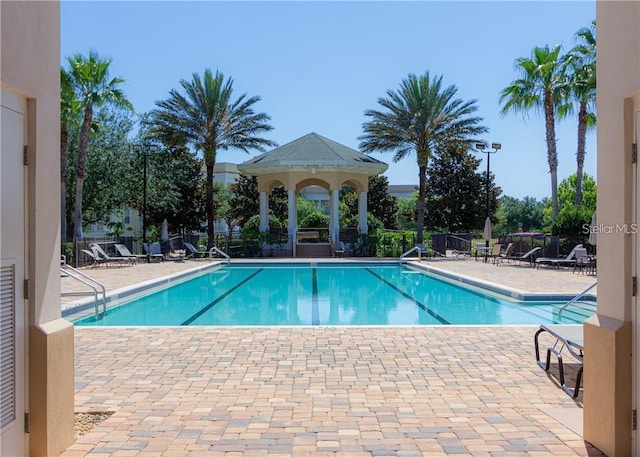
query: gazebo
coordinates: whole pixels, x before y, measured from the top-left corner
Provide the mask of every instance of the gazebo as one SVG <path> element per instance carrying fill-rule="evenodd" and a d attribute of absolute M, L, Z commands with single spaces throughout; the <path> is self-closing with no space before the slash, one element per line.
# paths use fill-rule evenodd
<path fill-rule="evenodd" d="M 288 193 L 288 227 L 289 239 L 293 244 L 292 248 L 295 256 L 295 243 L 297 239 L 297 196 L 304 187 L 315 185 L 321 187 L 328 191 L 330 196 L 330 218 L 329 237 L 334 242 L 338 242 L 339 228 L 338 212 L 339 204 L 339 192 L 343 186 L 348 185 L 354 188 L 359 195 L 358 206 L 359 232 L 365 235 L 368 231 L 367 220 L 367 203 L 368 177 L 385 172 L 388 167 L 387 164 L 315 133 L 310 133 L 306 135 L 258 156 L 239 165 L 238 170 L 245 174 L 257 177 L 260 209 L 260 232 L 269 230 L 268 207 L 268 196 L 275 187 L 282 185 Z"/>

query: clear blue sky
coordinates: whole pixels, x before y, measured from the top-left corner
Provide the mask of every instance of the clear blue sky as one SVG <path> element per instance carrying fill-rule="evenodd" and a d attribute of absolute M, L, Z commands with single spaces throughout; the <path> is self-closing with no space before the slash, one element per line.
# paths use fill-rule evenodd
<path fill-rule="evenodd" d="M 490 131 L 485 140 L 502 142 L 502 150 L 491 157 L 491 169 L 505 195 L 521 198 L 527 195 L 539 198 L 551 196 L 543 121 L 542 115 L 499 114 L 499 92 L 515 78 L 514 59 L 530 55 L 533 46 L 562 44 L 565 51 L 574 45 L 574 33 L 595 18 L 595 1 L 549 2 L 294 2 L 147 2 L 61 1 L 62 28 L 61 62 L 74 53 L 88 54 L 91 49 L 112 60 L 111 75 L 126 78 L 124 90 L 139 114 L 153 109 L 156 101 L 166 99 L 171 88 L 180 88 L 179 81 L 210 68 L 233 78 L 235 94 L 259 95 L 262 99 L 254 108 L 270 115 L 274 130 L 267 136 L 282 145 L 312 131 L 356 149 L 366 109 L 378 108 L 377 99 L 396 89 L 409 73 L 443 75 L 444 84 L 457 86 L 460 99 L 478 99 L 479 114 Z M 575 172 L 576 120 L 572 117 L 557 124 L 560 181 Z M 389 164 L 388 177 L 391 184 L 417 184 L 415 155 L 394 164 L 391 153 L 373 155 Z M 594 131 L 588 135 L 585 171 L 593 176 L 596 170 L 596 144 Z M 241 162 L 252 156 L 240 151 L 218 154 L 218 161 Z"/>

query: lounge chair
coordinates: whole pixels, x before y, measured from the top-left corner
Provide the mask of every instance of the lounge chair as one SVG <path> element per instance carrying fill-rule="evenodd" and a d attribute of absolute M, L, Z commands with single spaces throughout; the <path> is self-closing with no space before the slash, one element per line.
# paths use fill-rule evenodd
<path fill-rule="evenodd" d="M 535 334 L 534 339 L 535 354 L 538 365 L 545 371 L 549 370 L 551 362 L 551 354 L 555 355 L 558 361 L 558 381 L 563 391 L 573 398 L 577 398 L 579 394 L 583 371 L 583 355 L 584 345 L 583 330 L 582 326 L 553 326 L 541 325 L 539 329 Z M 575 358 L 579 363 L 579 367 L 576 374 L 576 380 L 575 387 L 572 389 L 566 385 L 564 373 L 564 369 L 563 356 L 562 352 L 565 348 L 569 354 Z M 540 361 L 539 339 L 540 335 L 546 332 L 555 339 L 555 343 L 547 348 L 546 357 L 546 362 Z"/>
<path fill-rule="evenodd" d="M 208 253 L 206 250 L 204 251 L 199 250 L 194 247 L 191 243 L 185 242 L 183 244 L 185 248 L 186 253 L 186 257 L 193 256 L 197 258 L 204 258 L 206 257 Z"/>
<path fill-rule="evenodd" d="M 81 249 L 81 252 L 87 256 L 91 261 L 91 265 L 92 267 L 96 267 L 103 263 L 106 263 L 104 259 L 102 259 L 93 252 L 89 250 L 85 249 Z"/>
<path fill-rule="evenodd" d="M 537 269 L 542 265 L 550 265 L 555 267 L 568 266 L 572 266 L 575 262 L 575 250 L 583 247 L 583 244 L 577 244 L 566 257 L 551 258 L 549 257 L 540 257 L 535 260 L 535 265 Z"/>
<path fill-rule="evenodd" d="M 103 250 L 101 246 L 95 243 L 90 243 L 89 247 L 96 257 L 103 260 L 108 264 L 124 264 L 135 265 L 135 258 L 127 257 L 112 256 L 108 254 Z"/>
<path fill-rule="evenodd" d="M 153 243 L 150 245 L 146 243 L 143 243 L 143 247 L 149 259 L 149 261 L 156 260 L 160 261 L 164 260 L 164 256 L 161 251 L 161 245 L 158 243 Z"/>
<path fill-rule="evenodd" d="M 514 243 L 509 243 L 504 251 L 499 254 L 493 258 L 493 262 L 496 266 L 502 260 L 504 260 L 512 256 L 514 251 L 515 247 Z"/>
<path fill-rule="evenodd" d="M 120 257 L 123 257 L 132 259 L 132 261 L 139 261 L 137 260 L 142 259 L 146 258 L 146 255 L 138 254 L 140 255 L 135 255 L 131 253 L 126 245 L 118 243 L 117 242 L 114 246 Z"/>
<path fill-rule="evenodd" d="M 534 262 L 537 254 L 543 248 L 539 247 L 535 247 L 526 253 L 522 255 L 518 256 L 506 256 L 501 258 L 501 260 L 512 260 L 522 262 L 528 262 L 532 266 L 534 266 Z"/>

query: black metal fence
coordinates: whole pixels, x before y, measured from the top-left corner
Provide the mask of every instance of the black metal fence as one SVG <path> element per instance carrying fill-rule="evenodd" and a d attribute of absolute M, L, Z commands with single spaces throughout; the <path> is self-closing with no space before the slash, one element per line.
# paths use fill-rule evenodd
<path fill-rule="evenodd" d="M 276 257 L 293 257 L 292 242 L 286 228 L 273 228 L 267 233 L 220 233 L 215 235 L 213 244 L 233 258 Z M 346 256 L 359 257 L 397 257 L 415 246 L 416 232 L 386 230 L 367 235 L 360 234 L 357 228 L 340 229 L 339 238 Z M 499 241 L 505 246 L 509 243 L 514 243 L 515 247 L 514 255 L 521 255 L 536 247 L 542 248 L 539 256 L 550 257 L 558 257 L 566 255 L 578 244 L 583 244 L 591 255 L 596 254 L 595 247 L 589 244 L 586 236 L 561 237 L 544 234 L 525 233 L 498 236 L 488 241 L 490 246 Z M 132 254 L 144 254 L 141 237 L 121 236 L 77 239 L 72 243 L 63 243 L 61 253 L 65 255 L 69 264 L 79 267 L 91 264 L 93 259 L 84 251 L 90 251 L 89 243 L 97 243 L 109 254 L 118 255 L 115 249 L 115 243 L 124 244 Z M 445 256 L 449 250 L 477 255 L 479 246 L 485 247 L 487 243 L 480 234 L 466 233 L 425 233 L 423 244 L 427 255 Z M 184 249 L 184 241 L 204 251 L 207 246 L 207 237 L 200 234 L 176 234 L 160 244 L 162 253 L 168 256 L 172 253 Z M 328 242 L 328 229 L 301 230 L 300 233 L 318 233 L 317 242 Z"/>

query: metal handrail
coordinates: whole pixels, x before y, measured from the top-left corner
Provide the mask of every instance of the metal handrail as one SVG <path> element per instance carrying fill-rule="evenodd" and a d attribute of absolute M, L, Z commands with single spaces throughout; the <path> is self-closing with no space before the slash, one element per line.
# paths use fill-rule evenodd
<path fill-rule="evenodd" d="M 400 255 L 399 262 L 402 263 L 402 262 L 407 256 L 413 252 L 418 252 L 418 258 L 421 262 L 422 254 L 424 252 L 424 248 L 425 247 L 416 245 L 417 246 L 415 246 L 404 253 Z"/>
<path fill-rule="evenodd" d="M 595 287 L 597 284 L 597 280 L 596 282 L 584 290 L 573 298 L 559 309 L 558 313 L 559 317 L 562 317 L 562 311 L 563 311 L 569 306 L 577 301 L 581 298 L 589 291 Z"/>
<path fill-rule="evenodd" d="M 213 257 L 213 253 L 216 252 L 226 259 L 227 260 L 227 264 L 230 264 L 231 259 L 230 256 L 216 246 L 214 246 L 210 249 L 209 254 L 211 260 Z"/>
<path fill-rule="evenodd" d="M 93 290 L 95 309 L 95 315 L 96 319 L 100 317 L 98 293 L 99 293 L 97 286 L 102 290 L 102 316 L 106 315 L 106 289 L 103 284 L 94 279 L 82 272 L 72 267 L 66 263 L 66 258 L 62 255 L 61 260 L 60 271 L 75 279 Z M 60 294 L 63 296 L 74 296 L 87 295 L 87 292 L 65 292 Z"/>

